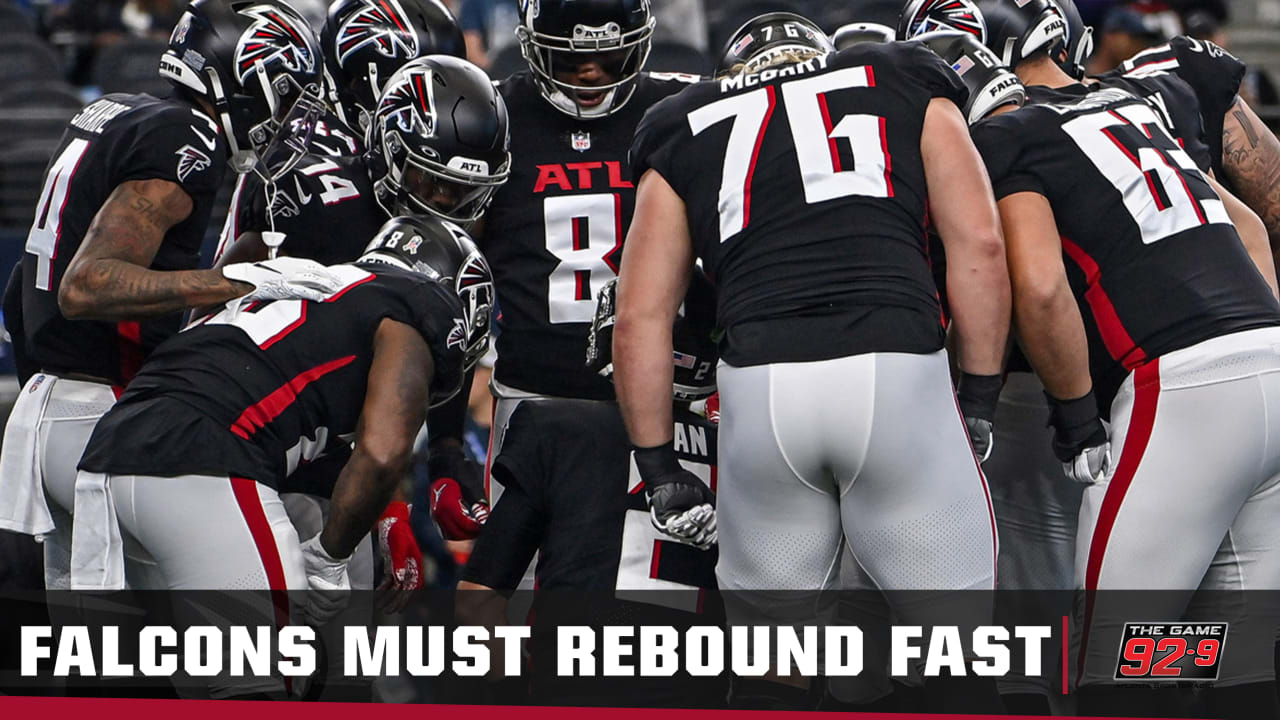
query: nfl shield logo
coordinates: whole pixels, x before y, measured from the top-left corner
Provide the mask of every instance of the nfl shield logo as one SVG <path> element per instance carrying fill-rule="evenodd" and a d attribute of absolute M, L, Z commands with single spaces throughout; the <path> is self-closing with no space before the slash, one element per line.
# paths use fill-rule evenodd
<path fill-rule="evenodd" d="M 571 136 L 571 146 L 575 151 L 584 152 L 591 149 L 591 138 L 589 132 L 574 132 Z"/>

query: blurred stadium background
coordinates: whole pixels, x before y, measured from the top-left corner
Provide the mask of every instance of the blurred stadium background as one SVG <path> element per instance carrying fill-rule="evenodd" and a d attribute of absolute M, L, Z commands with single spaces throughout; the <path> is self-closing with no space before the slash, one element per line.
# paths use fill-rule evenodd
<path fill-rule="evenodd" d="M 43 171 L 65 123 L 83 104 L 105 93 L 124 91 L 162 93 L 168 88 L 155 71 L 169 32 L 186 5 L 186 0 L 0 0 L 0 278 L 4 278 L 21 254 L 38 195 Z M 1280 124 L 1280 101 L 1272 80 L 1280 70 L 1280 0 L 1170 0 L 1164 1 L 1076 0 L 1086 21 L 1096 29 L 1092 71 L 1104 71 L 1146 46 L 1156 45 L 1173 35 L 1185 33 L 1221 44 L 1251 66 L 1241 91 L 1273 128 Z M 895 27 L 901 0 L 652 0 L 659 27 L 648 69 L 706 73 L 717 50 L 741 22 L 764 11 L 788 10 L 809 16 L 830 30 L 852 21 L 874 21 Z M 514 36 L 518 0 L 446 0 L 464 28 L 470 57 L 497 79 L 524 67 Z M 7 343 L 0 343 L 0 425 L 16 387 Z M 328 0 L 290 0 L 318 26 L 322 24 Z M 230 188 L 228 183 L 205 244 L 210 247 L 222 223 Z"/>

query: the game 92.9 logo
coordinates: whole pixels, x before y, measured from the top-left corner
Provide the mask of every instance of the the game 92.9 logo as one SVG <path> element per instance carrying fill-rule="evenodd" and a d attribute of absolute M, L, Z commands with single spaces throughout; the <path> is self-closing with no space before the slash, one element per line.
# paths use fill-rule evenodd
<path fill-rule="evenodd" d="M 1114 679 L 1118 681 L 1212 681 L 1217 679 L 1228 628 L 1227 623 L 1126 623 L 1119 653 Z"/>

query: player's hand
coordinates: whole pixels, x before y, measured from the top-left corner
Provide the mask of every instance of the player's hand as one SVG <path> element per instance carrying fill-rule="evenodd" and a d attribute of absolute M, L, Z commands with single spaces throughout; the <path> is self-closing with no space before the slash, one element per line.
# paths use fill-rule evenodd
<path fill-rule="evenodd" d="M 671 443 L 660 447 L 635 450 L 636 464 L 646 488 L 646 496 L 650 505 L 651 522 L 659 531 L 677 541 L 705 550 L 717 542 L 716 518 L 714 508 L 714 495 L 701 479 L 680 465 Z"/>
<path fill-rule="evenodd" d="M 344 285 L 344 281 L 326 267 L 312 260 L 287 257 L 251 263 L 234 263 L 222 268 L 223 275 L 228 279 L 252 285 L 253 289 L 241 298 L 241 302 L 287 299 L 297 299 L 321 301 L 338 291 Z"/>
<path fill-rule="evenodd" d="M 428 474 L 431 481 L 431 493 L 430 508 L 432 516 L 447 540 L 464 540 L 476 538 L 488 517 L 490 508 L 484 492 L 482 467 L 466 458 L 459 449 L 432 453 L 428 460 Z"/>
<path fill-rule="evenodd" d="M 350 584 L 347 570 L 348 558 L 333 558 L 323 547 L 318 534 L 302 544 L 301 547 L 309 589 L 302 611 L 309 624 L 318 627 L 325 624 L 345 608 L 349 598 Z"/>
<path fill-rule="evenodd" d="M 980 463 L 984 462 L 990 457 L 994 444 L 993 425 L 999 394 L 1003 384 L 1002 375 L 979 375 L 963 372 L 957 385 L 957 399 L 975 455 Z"/>
<path fill-rule="evenodd" d="M 409 522 L 410 506 L 402 501 L 392 501 L 376 524 L 379 551 L 382 557 L 385 577 L 377 589 L 390 593 L 378 604 L 384 612 L 395 613 L 402 611 L 412 596 L 412 592 L 421 588 L 423 584 L 422 572 L 423 562 L 421 550 L 414 536 Z"/>
<path fill-rule="evenodd" d="M 1064 473 L 1074 482 L 1091 485 L 1104 479 L 1110 470 L 1112 462 L 1107 428 L 1098 415 L 1095 398 L 1091 391 L 1084 396 L 1071 400 L 1059 400 L 1046 394 L 1050 409 L 1049 425 L 1055 429 L 1052 444 L 1055 455 L 1063 464 Z"/>

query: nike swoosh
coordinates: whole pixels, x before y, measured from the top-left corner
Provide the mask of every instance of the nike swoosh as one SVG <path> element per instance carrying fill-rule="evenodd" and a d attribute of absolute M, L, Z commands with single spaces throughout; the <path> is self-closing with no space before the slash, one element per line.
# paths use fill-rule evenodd
<path fill-rule="evenodd" d="M 189 126 L 191 130 L 204 144 L 210 151 L 214 151 L 216 148 L 216 135 L 212 138 L 207 137 L 197 130 L 195 126 Z"/>
<path fill-rule="evenodd" d="M 304 205 L 309 203 L 312 198 L 312 195 L 305 192 L 302 187 L 299 178 L 295 176 L 295 186 L 300 204 Z"/>

